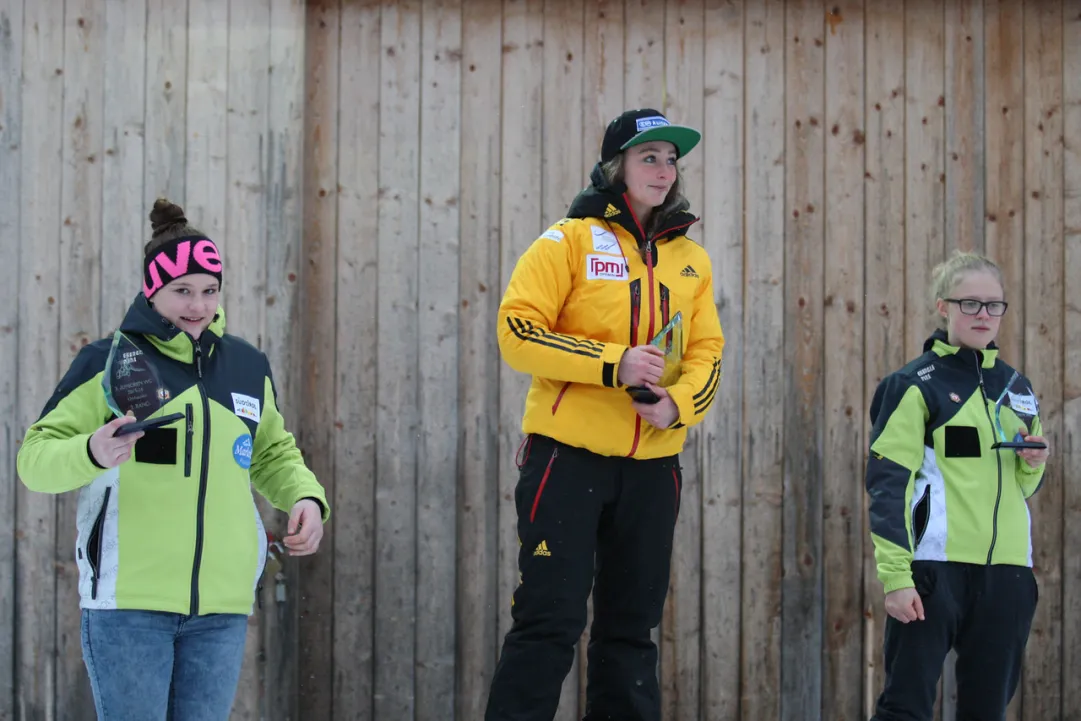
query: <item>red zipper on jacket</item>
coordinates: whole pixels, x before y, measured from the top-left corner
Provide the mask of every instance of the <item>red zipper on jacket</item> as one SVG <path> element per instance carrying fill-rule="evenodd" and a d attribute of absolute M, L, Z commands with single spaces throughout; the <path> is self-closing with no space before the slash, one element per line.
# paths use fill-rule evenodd
<path fill-rule="evenodd" d="M 649 287 L 649 305 L 650 309 L 649 338 L 652 338 L 654 325 L 654 296 L 652 266 L 652 254 L 649 243 L 647 241 L 647 268 Z M 637 450 L 640 441 L 641 431 L 641 417 L 636 414 L 634 435 L 631 448 L 628 457 L 633 457 Z M 643 239 L 645 237 L 645 232 L 625 192 L 622 197 Z M 637 338 L 635 338 L 635 344 L 637 344 Z"/>
<path fill-rule="evenodd" d="M 649 287 L 649 311 L 650 315 L 647 338 L 652 340 L 655 330 L 655 298 L 653 258 L 653 239 L 648 239 L 645 246 L 646 254 L 647 276 Z M 641 417 L 636 415 L 635 432 L 631 449 L 627 457 L 633 456 L 637 451 L 641 435 Z M 646 238 L 645 232 L 625 192 L 623 198 L 638 229 L 642 238 Z M 692 225 L 695 220 L 680 226 L 674 226 L 657 233 L 654 237 L 660 236 Z"/>
<path fill-rule="evenodd" d="M 553 404 L 552 409 L 552 415 L 555 415 L 561 402 L 571 383 L 569 382 L 565 382 L 557 396 Z"/>

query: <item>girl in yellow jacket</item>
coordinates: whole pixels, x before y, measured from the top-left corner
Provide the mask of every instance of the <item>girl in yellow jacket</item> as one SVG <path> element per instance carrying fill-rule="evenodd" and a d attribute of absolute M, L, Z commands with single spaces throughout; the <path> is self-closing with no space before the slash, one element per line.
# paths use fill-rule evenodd
<path fill-rule="evenodd" d="M 718 390 L 724 341 L 716 309 L 709 255 L 685 234 L 697 218 L 688 213 L 677 162 L 700 142 L 699 131 L 672 124 L 656 109 L 626 111 L 608 125 L 589 186 L 573 201 L 566 217 L 547 229 L 519 259 L 499 308 L 498 335 L 502 356 L 513 369 L 533 376 L 525 406 L 517 499 L 520 583 L 512 599 L 513 626 L 506 638 L 489 697 L 485 721 L 551 720 L 586 619 L 586 602 L 592 588 L 595 613 L 588 650 L 587 720 L 658 721 L 661 715 L 656 675 L 657 651 L 649 632 L 659 625 L 668 586 L 673 534 L 679 508 L 682 479 L 678 457 L 689 427 L 703 420 Z"/>

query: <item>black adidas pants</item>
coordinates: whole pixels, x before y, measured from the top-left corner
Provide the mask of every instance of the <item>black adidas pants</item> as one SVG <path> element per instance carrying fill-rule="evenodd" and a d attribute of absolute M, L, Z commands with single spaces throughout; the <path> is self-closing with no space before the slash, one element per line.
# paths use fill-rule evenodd
<path fill-rule="evenodd" d="M 925 619 L 904 624 L 891 617 L 887 619 L 884 642 L 886 685 L 878 700 L 873 721 L 931 721 L 941 667 L 951 647 L 956 647 L 957 709 L 956 721 L 1001 721 L 1018 685 L 1024 652 L 1038 598 L 1037 584 L 1031 568 L 1019 566 L 966 564 L 950 562 L 917 561 L 912 564 L 913 578 L 924 607 Z"/>
<path fill-rule="evenodd" d="M 673 535 L 679 507 L 682 479 L 677 457 L 637 460 L 601 456 L 539 436 L 531 436 L 515 493 L 518 521 L 520 582 L 512 599 L 513 626 L 506 636 L 491 688 L 484 721 L 551 721 L 556 711 L 563 681 L 571 667 L 576 645 L 586 625 L 588 597 L 593 590 L 594 616 L 588 650 L 586 721 L 660 721 L 656 647 L 650 639 L 651 630 L 659 625 L 668 588 Z"/>

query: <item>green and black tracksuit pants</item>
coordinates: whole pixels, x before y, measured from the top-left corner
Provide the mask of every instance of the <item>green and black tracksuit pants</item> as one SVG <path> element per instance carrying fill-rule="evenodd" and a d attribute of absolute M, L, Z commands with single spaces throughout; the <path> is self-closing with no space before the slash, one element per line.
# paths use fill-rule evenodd
<path fill-rule="evenodd" d="M 956 721 L 1001 721 L 1020 679 L 1022 660 L 1038 598 L 1037 584 L 1031 568 L 1013 565 L 981 565 L 956 562 L 916 561 L 912 563 L 912 577 L 924 608 L 925 620 L 903 623 L 889 617 L 886 624 L 884 644 L 886 683 L 871 721 L 931 721 L 942 664 L 951 648 L 956 649 L 957 710 Z"/>
<path fill-rule="evenodd" d="M 576 645 L 586 625 L 588 599 L 592 589 L 594 615 L 588 648 L 586 721 L 660 721 L 656 647 L 649 635 L 660 623 L 668 588 L 674 529 L 679 510 L 682 478 L 677 456 L 646 460 L 602 456 L 537 435 L 528 437 L 515 494 L 518 522 L 520 580 L 512 601 L 513 624 L 504 641 L 488 700 L 485 721 L 550 721 L 556 712 L 563 682 L 572 665 Z"/>

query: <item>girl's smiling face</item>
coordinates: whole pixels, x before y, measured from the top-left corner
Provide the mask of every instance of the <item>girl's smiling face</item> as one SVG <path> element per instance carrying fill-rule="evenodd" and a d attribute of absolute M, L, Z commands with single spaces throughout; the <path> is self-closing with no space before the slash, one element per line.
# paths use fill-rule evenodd
<path fill-rule="evenodd" d="M 156 311 L 180 329 L 190 334 L 192 338 L 197 340 L 214 319 L 219 303 L 220 283 L 215 277 L 201 273 L 184 276 L 172 281 L 161 288 L 151 299 Z"/>

